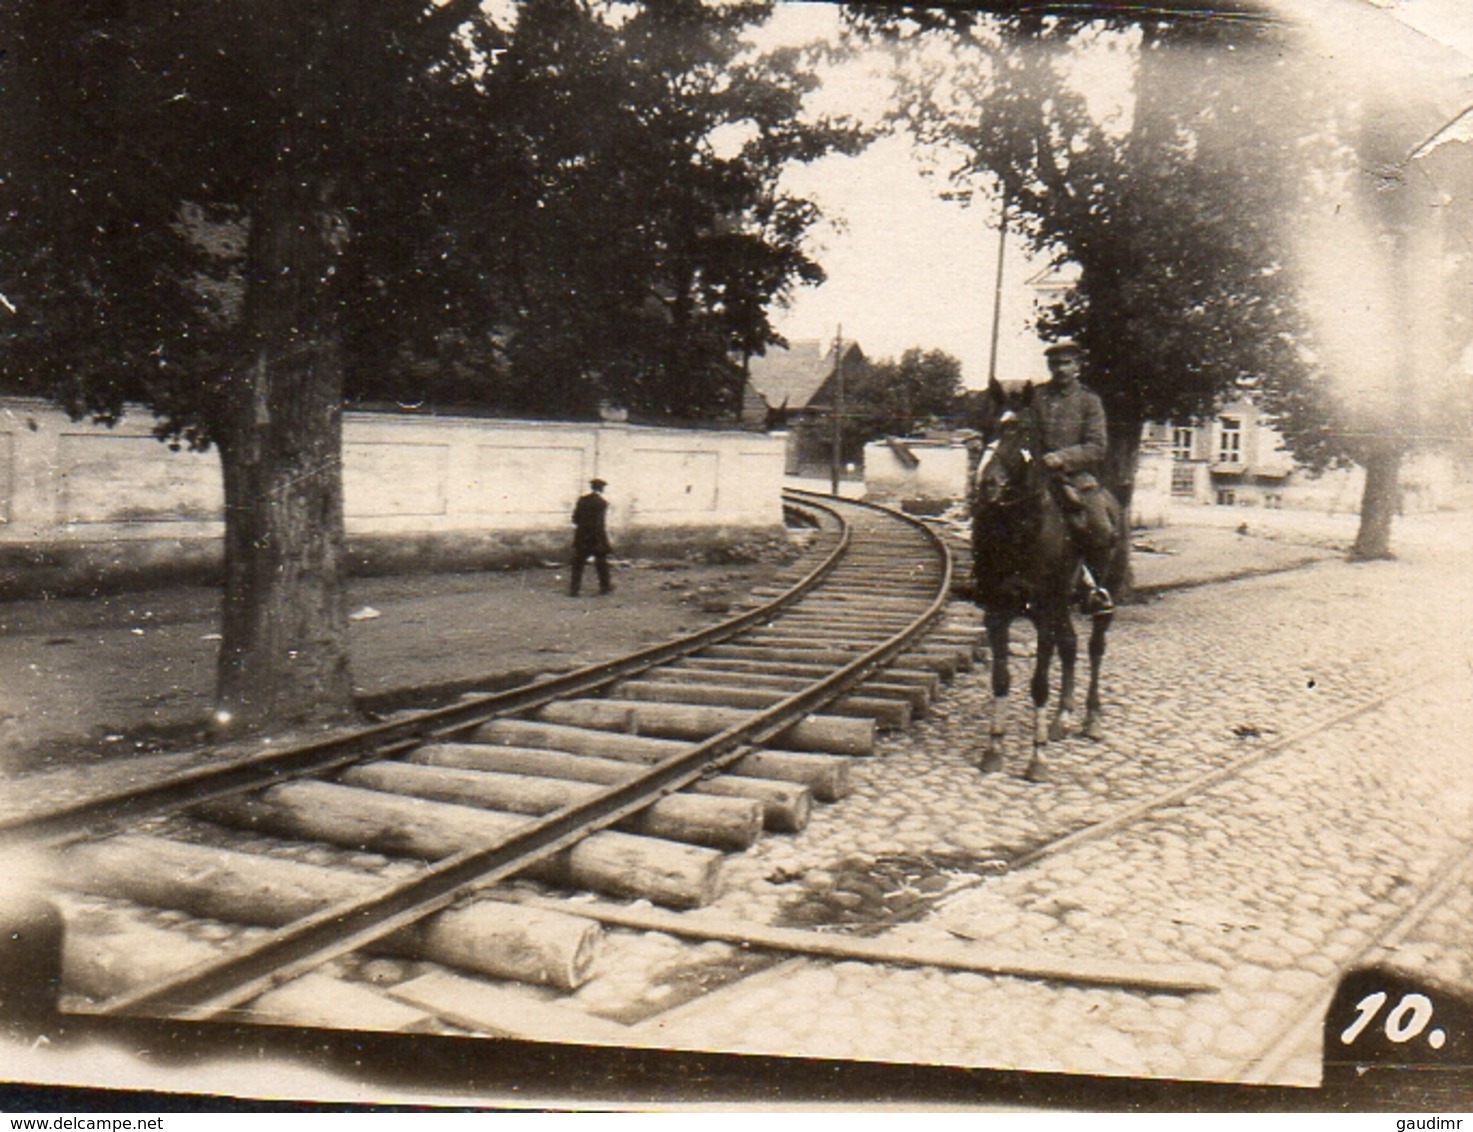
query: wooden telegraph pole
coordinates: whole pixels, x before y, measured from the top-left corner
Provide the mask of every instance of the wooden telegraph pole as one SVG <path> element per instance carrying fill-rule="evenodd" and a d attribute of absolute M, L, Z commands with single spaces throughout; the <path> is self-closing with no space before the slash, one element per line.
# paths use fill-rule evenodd
<path fill-rule="evenodd" d="M 1003 195 L 994 290 L 988 374 L 989 382 L 996 380 L 1000 327 L 1000 310 L 1001 306 L 1005 251 L 1006 247 L 1008 223 L 1008 199 Z"/>
<path fill-rule="evenodd" d="M 842 429 L 844 410 L 844 380 L 842 362 L 842 324 L 837 327 L 834 345 L 834 383 L 833 404 L 831 410 L 831 494 L 838 498 L 842 461 Z"/>

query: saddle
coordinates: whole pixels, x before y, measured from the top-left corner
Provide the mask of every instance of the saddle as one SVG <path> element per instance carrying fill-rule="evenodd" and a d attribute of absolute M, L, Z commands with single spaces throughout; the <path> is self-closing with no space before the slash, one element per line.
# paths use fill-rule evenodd
<path fill-rule="evenodd" d="M 1114 541 L 1113 533 L 1108 541 L 1094 530 L 1087 496 L 1094 497 L 1104 490 L 1096 476 L 1088 472 L 1080 472 L 1072 476 L 1058 475 L 1051 477 L 1054 494 L 1060 506 L 1066 525 L 1075 544 L 1083 554 L 1108 550 Z"/>
<path fill-rule="evenodd" d="M 1081 512 L 1087 507 L 1084 493 L 1096 490 L 1100 487 L 1098 479 L 1090 472 L 1079 472 L 1069 476 L 1061 473 L 1053 477 L 1056 495 L 1061 505 L 1068 512 Z"/>

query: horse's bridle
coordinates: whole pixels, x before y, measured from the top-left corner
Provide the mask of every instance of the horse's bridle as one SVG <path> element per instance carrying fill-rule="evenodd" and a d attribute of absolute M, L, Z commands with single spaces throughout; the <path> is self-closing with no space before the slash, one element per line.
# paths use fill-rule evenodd
<path fill-rule="evenodd" d="M 1008 509 L 1021 506 L 1036 499 L 1041 491 L 1029 485 L 1026 475 L 1022 479 L 1021 487 L 1015 487 L 1016 478 L 1010 477 L 1002 482 L 996 499 L 988 499 L 984 493 L 984 474 L 997 455 L 999 447 L 1006 437 L 1001 434 L 986 445 L 974 476 L 974 491 L 978 505 L 994 509 Z M 1032 452 L 1026 441 L 1020 443 L 1018 453 L 1025 470 L 1034 462 Z M 1017 422 L 1021 419 L 1014 410 L 1008 409 L 998 421 L 1000 427 Z"/>

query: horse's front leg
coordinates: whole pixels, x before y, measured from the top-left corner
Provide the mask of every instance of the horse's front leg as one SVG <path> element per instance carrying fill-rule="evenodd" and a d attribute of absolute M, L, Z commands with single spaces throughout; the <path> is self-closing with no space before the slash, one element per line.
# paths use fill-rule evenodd
<path fill-rule="evenodd" d="M 1106 635 L 1113 617 L 1112 613 L 1096 614 L 1091 620 L 1091 631 L 1088 647 L 1090 672 L 1086 703 L 1086 716 L 1083 732 L 1086 737 L 1096 742 L 1104 738 L 1100 689 L 1100 678 L 1102 663 L 1106 650 Z"/>
<path fill-rule="evenodd" d="M 1033 707 L 1033 737 L 1030 761 L 1024 776 L 1030 781 L 1043 782 L 1048 780 L 1049 772 L 1041 750 L 1049 741 L 1046 710 L 1049 693 L 1049 680 L 1052 656 L 1057 643 L 1054 619 L 1046 609 L 1035 621 L 1037 636 L 1036 658 L 1031 685 L 1031 696 Z"/>
<path fill-rule="evenodd" d="M 1075 682 L 1077 658 L 1077 637 L 1069 608 L 1065 605 L 1051 611 L 1055 620 L 1056 646 L 1061 668 L 1061 682 L 1058 704 L 1049 727 L 1049 738 L 1054 741 L 1062 740 L 1069 735 L 1075 707 Z"/>
<path fill-rule="evenodd" d="M 1009 660 L 1009 634 L 1011 617 L 990 613 L 983 619 L 991 654 L 991 680 L 992 702 L 987 745 L 979 769 L 984 773 L 996 772 L 1002 768 L 1004 739 L 1006 734 L 1006 714 L 1007 700 L 1010 689 Z"/>

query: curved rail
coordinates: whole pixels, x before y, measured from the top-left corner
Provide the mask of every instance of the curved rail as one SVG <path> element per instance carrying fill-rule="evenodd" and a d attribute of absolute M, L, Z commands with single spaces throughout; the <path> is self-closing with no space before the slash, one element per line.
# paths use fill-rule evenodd
<path fill-rule="evenodd" d="M 924 607 L 887 635 L 823 677 L 649 767 L 635 777 L 536 819 L 498 840 L 439 860 L 409 879 L 390 884 L 362 898 L 341 902 L 269 934 L 254 944 L 102 1003 L 97 1013 L 159 1015 L 185 1020 L 211 1018 L 331 959 L 355 951 L 449 905 L 470 885 L 482 886 L 515 875 L 642 810 L 654 802 L 732 764 L 870 678 L 928 630 L 944 610 L 951 586 L 951 556 L 933 531 L 909 517 L 847 500 L 840 508 L 805 494 L 792 496 L 794 503 L 839 523 L 841 533 L 834 548 L 781 596 L 737 617 L 669 643 L 505 693 L 488 694 L 341 737 L 252 758 L 246 764 L 186 775 L 179 780 L 10 827 L 6 835 L 71 836 L 88 826 L 113 825 L 138 812 L 175 808 L 408 750 L 422 742 L 459 736 L 497 717 L 534 710 L 570 696 L 600 692 L 618 681 L 769 624 L 824 582 L 855 548 L 842 508 L 863 508 L 903 521 L 923 538 L 910 546 L 911 563 L 919 544 L 940 568 Z"/>
<path fill-rule="evenodd" d="M 499 716 L 536 709 L 561 698 L 595 692 L 616 681 L 727 640 L 771 618 L 813 590 L 833 571 L 850 547 L 850 533 L 842 523 L 835 547 L 782 595 L 750 611 L 695 632 L 611 661 L 604 661 L 506 691 L 468 696 L 451 705 L 414 712 L 392 721 L 355 728 L 329 737 L 262 751 L 224 765 L 198 768 L 155 782 L 88 799 L 34 816 L 24 816 L 0 822 L 0 844 L 43 841 L 95 831 L 98 827 L 238 793 L 259 786 L 338 769 L 369 756 L 380 757 L 411 748 L 428 738 L 448 737 Z M 839 517 L 819 502 L 805 503 L 811 510 L 825 511 L 833 521 Z"/>

